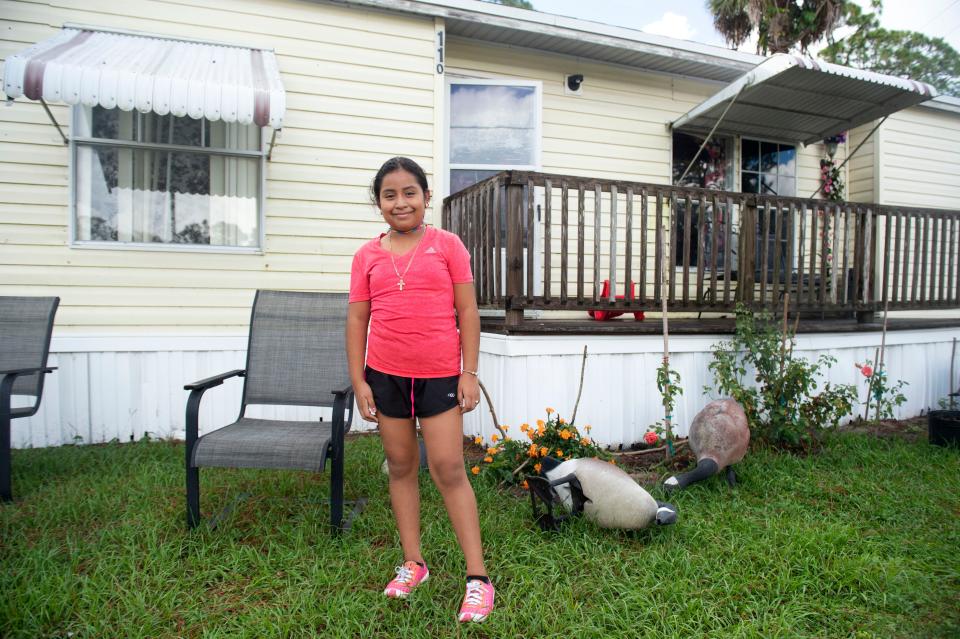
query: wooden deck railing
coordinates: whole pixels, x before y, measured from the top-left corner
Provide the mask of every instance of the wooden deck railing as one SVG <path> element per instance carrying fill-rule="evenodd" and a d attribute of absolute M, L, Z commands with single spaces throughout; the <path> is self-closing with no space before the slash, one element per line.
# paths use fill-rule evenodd
<path fill-rule="evenodd" d="M 458 234 L 470 250 L 479 307 L 505 309 L 507 325 L 522 323 L 523 310 L 660 310 L 664 293 L 670 311 L 731 311 L 739 301 L 760 309 L 782 310 L 785 296 L 792 311 L 866 315 L 882 309 L 953 308 L 960 306 L 960 212 L 758 195 L 508 170 L 444 199 L 442 227 Z"/>

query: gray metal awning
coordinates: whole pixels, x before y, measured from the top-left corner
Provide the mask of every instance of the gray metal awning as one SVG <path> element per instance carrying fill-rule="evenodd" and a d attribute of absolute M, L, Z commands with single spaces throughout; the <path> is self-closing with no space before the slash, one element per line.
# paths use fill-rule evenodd
<path fill-rule="evenodd" d="M 778 54 L 763 62 L 671 124 L 674 130 L 708 134 L 714 127 L 721 133 L 799 142 L 809 144 L 929 100 L 937 94 L 934 88 L 921 82 L 828 63 L 788 54 Z"/>

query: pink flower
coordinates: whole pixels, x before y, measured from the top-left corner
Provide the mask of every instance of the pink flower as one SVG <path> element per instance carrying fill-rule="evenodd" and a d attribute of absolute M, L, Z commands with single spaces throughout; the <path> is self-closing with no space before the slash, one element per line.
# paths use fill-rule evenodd
<path fill-rule="evenodd" d="M 658 434 L 652 431 L 648 431 L 643 437 L 644 441 L 649 445 L 655 445 L 659 439 Z"/>
<path fill-rule="evenodd" d="M 864 376 L 868 378 L 872 376 L 873 370 L 871 366 L 867 364 L 862 365 L 858 364 L 854 364 L 861 372 Z"/>

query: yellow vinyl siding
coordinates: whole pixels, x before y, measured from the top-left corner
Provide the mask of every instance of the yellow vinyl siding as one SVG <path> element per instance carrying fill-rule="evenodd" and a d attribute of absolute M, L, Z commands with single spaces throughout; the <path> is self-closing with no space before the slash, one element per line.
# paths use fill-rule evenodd
<path fill-rule="evenodd" d="M 435 121 L 433 20 L 288 0 L 222 2 L 211 0 L 180 2 L 169 0 L 92 1 L 76 4 L 3 0 L 0 4 L 0 55 L 5 57 L 53 34 L 66 22 L 274 48 L 287 93 L 287 110 L 283 129 L 266 170 L 263 255 L 69 248 L 69 151 L 39 105 L 22 97 L 0 114 L 0 294 L 60 295 L 58 330 L 93 331 L 135 331 L 139 325 L 157 331 L 242 329 L 249 322 L 249 307 L 254 288 L 346 291 L 352 254 L 361 243 L 381 230 L 383 223 L 369 199 L 368 188 L 375 171 L 386 158 L 400 154 L 413 156 L 431 175 L 434 169 L 433 125 Z M 70 108 L 51 104 L 55 117 L 69 134 Z"/>
<path fill-rule="evenodd" d="M 563 56 L 488 44 L 457 38 L 449 38 L 447 49 L 447 77 L 496 78 L 542 81 L 543 90 L 542 171 L 589 177 L 668 183 L 670 176 L 670 133 L 665 124 L 686 111 L 682 102 L 678 102 L 673 94 L 673 78 Z M 582 95 L 566 95 L 563 86 L 564 75 L 581 72 L 585 77 Z M 702 99 L 711 94 L 706 85 L 700 85 Z M 690 107 L 699 100 L 690 98 Z M 682 83 L 687 87 L 697 87 L 692 83 Z"/>
<path fill-rule="evenodd" d="M 880 164 L 880 203 L 885 204 L 933 208 L 956 209 L 960 200 L 960 120 L 960 114 L 919 107 L 915 107 L 891 115 L 881 128 Z"/>
<path fill-rule="evenodd" d="M 848 144 L 850 151 L 855 150 L 859 144 L 864 143 L 851 158 L 846 169 L 847 183 L 846 196 L 848 200 L 856 202 L 877 202 L 877 196 L 877 139 L 878 131 L 866 138 L 875 127 L 874 121 L 850 131 L 848 139 Z"/>

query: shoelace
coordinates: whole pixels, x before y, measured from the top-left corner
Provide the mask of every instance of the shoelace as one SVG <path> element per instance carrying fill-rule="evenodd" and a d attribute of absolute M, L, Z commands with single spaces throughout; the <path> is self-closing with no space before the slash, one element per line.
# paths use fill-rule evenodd
<path fill-rule="evenodd" d="M 484 586 L 483 582 L 477 581 L 468 582 L 465 599 L 466 605 L 478 606 L 483 602 Z"/>
<path fill-rule="evenodd" d="M 397 575 L 396 580 L 397 581 L 404 584 L 408 584 L 412 582 L 413 575 L 413 571 L 405 566 L 399 566 L 395 568 L 395 570 Z"/>

